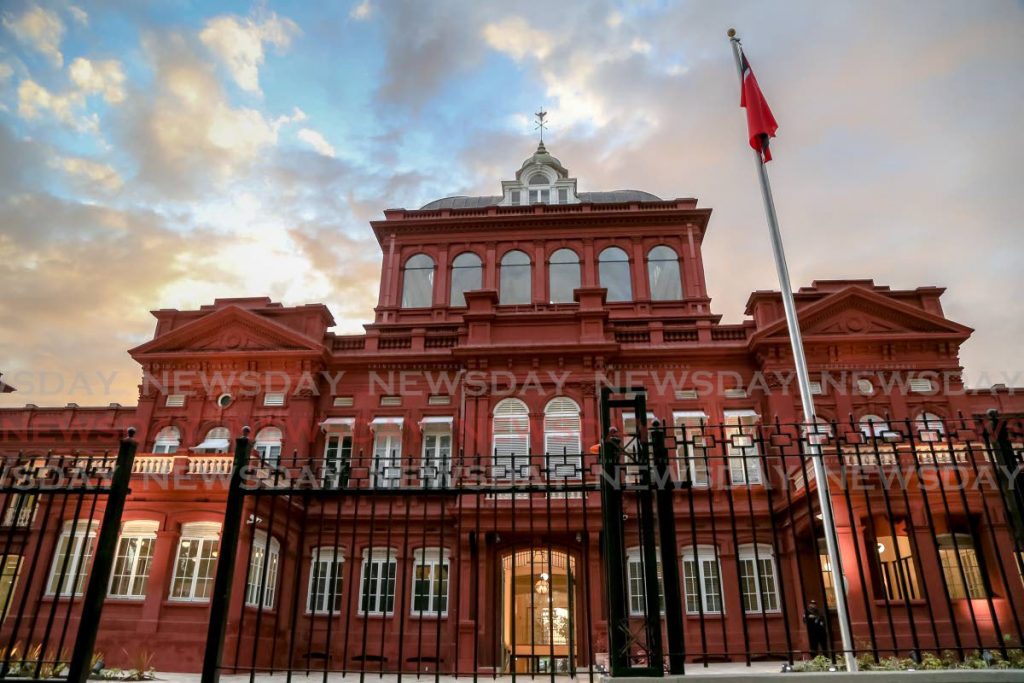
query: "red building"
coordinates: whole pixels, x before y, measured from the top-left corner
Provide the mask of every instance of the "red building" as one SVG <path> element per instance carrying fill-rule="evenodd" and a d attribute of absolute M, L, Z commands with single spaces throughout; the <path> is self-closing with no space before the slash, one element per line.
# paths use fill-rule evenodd
<path fill-rule="evenodd" d="M 721 324 L 706 287 L 701 247 L 712 215 L 694 199 L 662 199 L 641 191 L 578 192 L 575 178 L 541 145 L 494 197 L 445 197 L 416 210 L 390 209 L 371 225 L 384 254 L 378 305 L 363 335 L 336 335 L 332 313 L 321 304 L 286 307 L 267 298 L 220 299 L 195 311 L 157 310 L 154 339 L 129 351 L 144 371 L 137 406 L 0 409 L 0 453 L 113 450 L 126 427 L 135 426 L 140 447 L 97 647 L 114 663 L 151 649 L 157 669 L 196 671 L 201 665 L 227 480 L 235 438 L 249 425 L 262 463 L 315 462 L 322 481 L 370 494 L 303 501 L 285 497 L 248 498 L 224 660 L 281 668 L 484 671 L 585 667 L 605 661 L 607 636 L 598 495 L 429 497 L 450 484 L 454 466 L 473 466 L 514 479 L 533 454 L 543 454 L 550 475 L 571 478 L 595 463 L 589 447 L 600 441 L 600 386 L 646 386 L 649 415 L 672 427 L 680 477 L 692 484 L 676 501 L 688 651 L 692 660 L 782 657 L 808 648 L 801 616 L 808 597 L 831 604 L 835 582 L 817 541 L 806 475 L 780 500 L 766 437 L 763 451 L 748 453 L 732 437 L 802 420 L 780 296 L 771 290 L 751 293 L 743 324 Z M 998 635 L 1019 640 L 1024 588 L 1013 552 L 1014 534 L 984 491 L 938 497 L 926 515 L 906 494 L 837 493 L 835 507 L 855 635 L 882 653 L 980 647 Z M 958 352 L 972 331 L 943 315 L 940 286 L 895 291 L 866 279 L 817 281 L 795 294 L 819 410 L 837 444 L 841 431 L 877 458 L 901 459 L 900 444 L 878 444 L 890 432 L 925 433 L 941 444 L 988 410 L 1022 411 L 1024 403 L 1011 389 L 965 390 Z M 12 493 L 2 522 L 16 541 L 5 552 L 0 602 L 55 609 L 74 624 L 82 582 L 61 581 L 54 571 L 69 547 L 86 575 L 95 530 L 69 528 L 55 509 L 41 533 L 43 512 L 35 503 L 15 509 Z M 626 561 L 630 611 L 641 612 L 643 584 L 633 550 Z M 702 457 L 704 424 L 720 432 L 721 457 Z M 26 561 L 41 547 L 38 581 L 25 577 Z M 615 425 L 630 433 L 636 416 L 615 413 Z M 425 496 L 397 494 L 420 486 Z"/>

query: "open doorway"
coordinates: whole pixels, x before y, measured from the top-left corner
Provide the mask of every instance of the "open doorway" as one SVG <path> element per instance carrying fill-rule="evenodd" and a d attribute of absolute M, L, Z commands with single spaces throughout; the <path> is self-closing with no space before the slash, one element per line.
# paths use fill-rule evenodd
<path fill-rule="evenodd" d="M 575 589 L 575 559 L 565 552 L 549 548 L 534 548 L 510 552 L 502 557 L 502 600 L 501 621 L 503 670 L 521 673 L 573 673 L 575 669 L 576 646 Z"/>

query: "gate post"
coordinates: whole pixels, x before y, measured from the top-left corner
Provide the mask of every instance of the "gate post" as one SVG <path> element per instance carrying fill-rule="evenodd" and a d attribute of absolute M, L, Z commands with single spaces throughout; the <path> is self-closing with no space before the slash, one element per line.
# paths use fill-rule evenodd
<path fill-rule="evenodd" d="M 628 642 L 622 629 L 627 625 L 625 604 L 626 600 L 623 567 L 625 552 L 622 534 L 623 507 L 621 485 L 619 475 L 619 446 L 610 442 L 608 432 L 610 420 L 609 399 L 611 391 L 608 387 L 603 387 L 601 396 L 602 418 L 602 430 L 600 451 L 602 518 L 604 554 L 604 564 L 609 602 L 609 615 L 608 636 L 610 673 L 613 677 L 625 675 L 629 669 Z"/>
<path fill-rule="evenodd" d="M 665 613 L 670 674 L 685 674 L 685 645 L 680 572 L 680 563 L 672 497 L 673 484 L 669 471 L 669 460 L 665 440 L 665 427 L 656 421 L 651 432 L 652 453 L 657 482 L 656 497 L 665 599 Z"/>
<path fill-rule="evenodd" d="M 87 588 L 82 604 L 82 611 L 68 672 L 68 683 L 84 683 L 91 672 L 91 660 L 95 644 L 103 606 L 106 596 L 120 532 L 120 524 L 129 487 L 137 445 L 134 439 L 135 429 L 129 428 L 126 437 L 121 440 L 105 508 Z"/>
<path fill-rule="evenodd" d="M 246 426 L 243 430 L 243 436 L 236 439 L 234 456 L 223 525 L 213 593 L 211 601 L 211 611 L 201 679 L 202 683 L 219 683 L 220 667 L 231 595 L 231 591 L 240 535 L 244 495 L 242 488 L 242 470 L 248 465 L 250 446 L 249 434 L 250 428 Z"/>
<path fill-rule="evenodd" d="M 995 442 L 993 448 L 996 461 L 996 477 L 1007 507 L 1014 537 L 1019 548 L 1024 545 L 1024 495 L 1019 486 L 1013 485 L 1016 480 L 1015 473 L 1021 466 L 1014 451 L 1009 432 L 1009 426 L 1005 419 L 1001 421 L 999 413 L 996 409 L 990 409 L 986 412 L 991 422 L 991 430 L 992 438 Z"/>

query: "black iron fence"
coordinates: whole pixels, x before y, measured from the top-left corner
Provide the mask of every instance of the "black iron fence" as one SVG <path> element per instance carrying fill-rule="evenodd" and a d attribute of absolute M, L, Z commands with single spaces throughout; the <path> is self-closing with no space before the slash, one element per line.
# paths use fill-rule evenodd
<path fill-rule="evenodd" d="M 1019 423 L 975 418 L 804 424 L 765 423 L 741 415 L 732 423 L 709 425 L 697 414 L 680 412 L 638 426 L 622 405 L 609 405 L 605 425 L 624 425 L 624 439 L 610 431 L 601 446 L 557 455 L 435 453 L 429 462 L 388 452 L 295 456 L 271 463 L 250 457 L 248 438 L 236 442 L 236 468 L 225 521 L 204 674 L 335 671 L 405 675 L 577 675 L 662 673 L 720 661 L 792 663 L 819 654 L 842 662 L 834 592 L 846 589 L 856 656 L 873 661 L 894 657 L 1017 658 L 1024 643 L 1023 527 L 1016 483 L 1024 434 Z M 841 563 L 834 567 L 825 551 L 810 446 L 820 449 L 829 481 Z"/>
<path fill-rule="evenodd" d="M 123 441 L 116 457 L 106 454 L 72 454 L 16 455 L 0 459 L 0 656 L 0 678 L 85 680 L 93 668 L 92 654 L 104 598 L 107 592 L 136 446 L 130 435 Z"/>

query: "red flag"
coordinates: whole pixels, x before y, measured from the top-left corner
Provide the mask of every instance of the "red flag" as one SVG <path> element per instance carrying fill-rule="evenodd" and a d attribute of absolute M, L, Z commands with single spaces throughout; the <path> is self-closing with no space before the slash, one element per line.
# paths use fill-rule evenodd
<path fill-rule="evenodd" d="M 741 51 L 742 69 L 742 82 L 741 107 L 746 109 L 748 125 L 749 139 L 751 147 L 761 155 L 762 163 L 772 160 L 769 145 L 769 139 L 775 136 L 778 125 L 764 97 L 745 55 Z"/>

